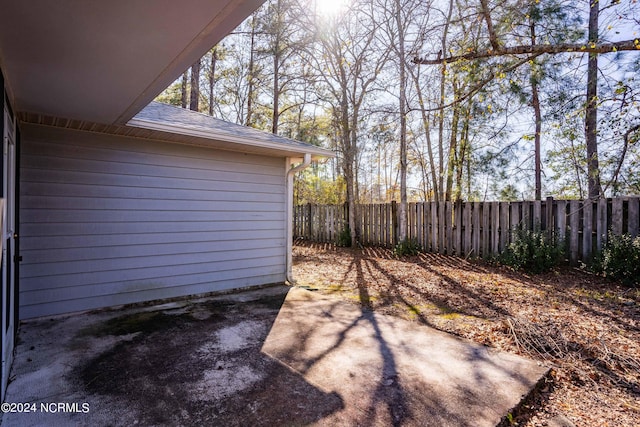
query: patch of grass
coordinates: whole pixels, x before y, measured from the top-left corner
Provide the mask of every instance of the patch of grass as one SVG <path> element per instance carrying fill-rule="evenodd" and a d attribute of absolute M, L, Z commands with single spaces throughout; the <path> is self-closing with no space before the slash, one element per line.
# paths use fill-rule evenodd
<path fill-rule="evenodd" d="M 439 315 L 440 318 L 447 320 L 456 320 L 460 318 L 461 316 L 461 314 L 456 312 L 451 312 L 447 313 L 444 313 Z"/>
<path fill-rule="evenodd" d="M 408 316 L 410 320 L 414 320 L 419 317 L 422 313 L 420 308 L 419 306 L 411 305 L 405 305 L 406 308 L 408 312 Z"/>
<path fill-rule="evenodd" d="M 402 317 L 409 320 L 415 320 L 419 317 L 423 315 L 423 311 L 430 309 L 426 306 L 420 305 L 415 305 L 397 302 L 393 303 L 393 311 Z"/>
<path fill-rule="evenodd" d="M 344 289 L 343 285 L 339 284 L 330 284 L 325 288 L 327 292 L 334 293 L 338 293 L 343 291 Z"/>
<path fill-rule="evenodd" d="M 353 301 L 360 302 L 360 299 L 361 301 L 360 295 L 355 294 L 353 295 L 347 295 L 346 298 Z M 371 303 L 379 300 L 379 297 L 373 295 L 369 295 L 368 297 L 368 301 Z"/>
<path fill-rule="evenodd" d="M 620 301 L 620 296 L 613 292 L 606 290 L 607 291 L 591 290 L 581 288 L 574 291 L 576 295 L 596 300 L 601 301 L 607 300 L 616 302 Z"/>

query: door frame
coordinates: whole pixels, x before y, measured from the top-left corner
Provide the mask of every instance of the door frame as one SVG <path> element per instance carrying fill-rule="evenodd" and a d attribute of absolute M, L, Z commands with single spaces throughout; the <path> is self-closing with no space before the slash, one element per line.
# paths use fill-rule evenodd
<path fill-rule="evenodd" d="M 0 213 L 2 217 L 2 226 L 0 230 L 1 248 L 0 280 L 2 284 L 1 295 L 2 314 L 0 340 L 0 353 L 2 357 L 0 392 L 0 400 L 4 400 L 13 358 L 15 342 L 17 337 L 18 316 L 17 259 L 17 208 L 17 182 L 18 178 L 17 169 L 17 154 L 18 137 L 16 120 L 4 90 L 4 82 L 0 81 L 2 85 L 2 118 L 0 128 L 0 133 L 2 137 L 2 157 L 0 179 L 1 196 L 4 200 L 3 207 Z"/>

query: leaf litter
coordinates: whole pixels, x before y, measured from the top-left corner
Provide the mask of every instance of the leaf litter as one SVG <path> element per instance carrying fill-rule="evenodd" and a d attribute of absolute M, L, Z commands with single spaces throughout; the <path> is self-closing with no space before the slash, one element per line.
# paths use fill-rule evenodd
<path fill-rule="evenodd" d="M 405 318 L 502 350 L 545 362 L 554 367 L 551 379 L 513 420 L 513 426 L 545 426 L 558 417 L 569 420 L 577 426 L 640 426 L 640 290 L 625 288 L 579 269 L 563 268 L 541 275 L 528 275 L 481 261 L 466 260 L 451 256 L 423 253 L 413 257 L 397 258 L 390 249 L 378 248 L 352 249 L 299 240 L 294 246 L 294 274 L 299 285 L 360 305 L 364 308 Z"/>

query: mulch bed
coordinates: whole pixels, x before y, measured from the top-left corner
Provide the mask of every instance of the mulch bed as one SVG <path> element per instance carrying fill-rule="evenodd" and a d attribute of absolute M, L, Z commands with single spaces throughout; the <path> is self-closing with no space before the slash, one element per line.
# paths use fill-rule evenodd
<path fill-rule="evenodd" d="M 577 426 L 624 426 L 635 427 L 640 425 L 640 290 L 626 288 L 584 271 L 567 267 L 539 275 L 528 275 L 484 262 L 434 254 L 397 258 L 391 250 L 380 248 L 348 249 L 329 244 L 298 241 L 294 246 L 294 274 L 299 284 L 340 298 L 369 309 L 402 317 L 499 349 L 543 361 L 554 368 L 549 383 L 541 389 L 514 420 L 514 426 L 545 426 L 558 419 L 569 420 Z"/>

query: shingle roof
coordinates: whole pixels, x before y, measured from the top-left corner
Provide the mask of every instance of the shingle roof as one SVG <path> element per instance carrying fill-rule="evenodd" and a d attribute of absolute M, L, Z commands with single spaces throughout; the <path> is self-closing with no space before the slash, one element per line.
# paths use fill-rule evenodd
<path fill-rule="evenodd" d="M 154 101 L 137 114 L 128 124 L 128 126 L 140 127 L 149 129 L 230 143 L 267 148 L 272 148 L 277 151 L 290 151 L 303 154 L 308 153 L 320 156 L 333 156 L 332 152 L 313 145 L 265 132 L 245 126 L 239 125 L 221 120 L 201 113 Z"/>

